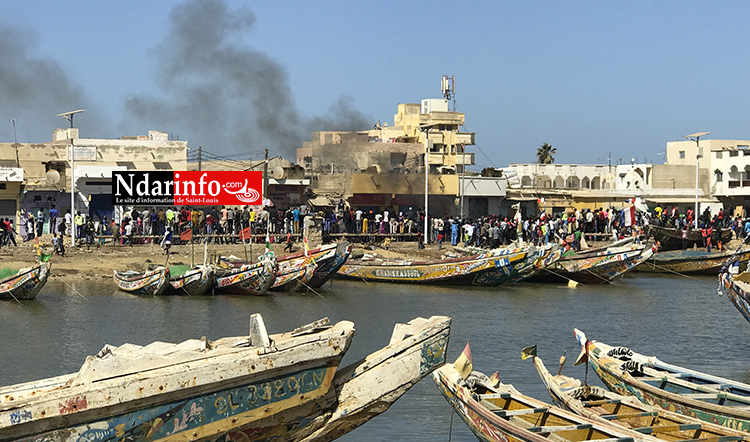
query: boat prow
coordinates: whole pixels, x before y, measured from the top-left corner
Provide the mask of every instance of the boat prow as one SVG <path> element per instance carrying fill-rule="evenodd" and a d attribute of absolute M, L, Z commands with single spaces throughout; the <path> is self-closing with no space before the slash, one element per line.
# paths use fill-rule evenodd
<path fill-rule="evenodd" d="M 19 270 L 17 273 L 0 280 L 0 300 L 33 300 L 45 285 L 49 276 L 51 267 L 51 263 L 48 261 L 38 263 L 29 268 Z"/>

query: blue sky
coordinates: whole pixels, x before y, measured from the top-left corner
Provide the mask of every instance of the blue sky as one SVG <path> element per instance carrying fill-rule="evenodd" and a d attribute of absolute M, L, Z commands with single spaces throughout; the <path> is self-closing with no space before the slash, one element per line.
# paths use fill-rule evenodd
<path fill-rule="evenodd" d="M 258 158 L 263 147 L 294 160 L 293 152 L 312 130 L 367 129 L 378 120 L 392 123 L 397 104 L 439 97 L 441 75 L 456 75 L 456 109 L 467 114 L 465 130 L 476 132 L 476 168 L 534 161 L 536 149 L 545 142 L 557 147 L 557 163 L 606 163 L 610 152 L 613 159 L 662 162 L 666 143 L 691 133 L 709 131 L 709 138 L 750 139 L 750 42 L 745 21 L 750 14 L 750 2 L 645 1 L 619 2 L 506 2 L 502 1 L 450 2 L 251 2 L 204 0 L 151 2 L 137 0 L 126 2 L 5 2 L 0 20 L 0 141 L 13 141 L 11 118 L 15 118 L 19 143 L 51 141 L 52 129 L 68 124 L 55 114 L 84 107 L 89 110 L 74 120 L 83 137 L 111 138 L 162 130 L 219 155 L 245 154 Z"/>

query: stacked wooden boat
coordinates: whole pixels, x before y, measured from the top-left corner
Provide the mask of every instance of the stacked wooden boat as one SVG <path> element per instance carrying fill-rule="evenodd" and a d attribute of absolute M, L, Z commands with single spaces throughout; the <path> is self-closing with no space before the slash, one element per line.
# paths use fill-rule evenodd
<path fill-rule="evenodd" d="M 750 385 L 666 363 L 653 356 L 646 356 L 636 353 L 625 347 L 615 347 L 593 340 L 588 340 L 583 332 L 576 330 L 576 336 L 582 348 L 579 360 L 586 360 L 606 386 L 611 390 L 620 394 L 634 396 L 645 404 L 665 409 L 744 432 L 750 432 Z"/>
<path fill-rule="evenodd" d="M 49 261 L 35 263 L 32 267 L 19 270 L 9 270 L 0 278 L 0 300 L 33 300 L 45 285 L 50 274 L 51 264 Z"/>
<path fill-rule="evenodd" d="M 736 260 L 740 267 L 740 271 L 744 271 L 747 267 L 748 260 L 750 257 L 750 250 L 742 251 L 738 253 L 732 250 L 710 253 L 703 250 L 679 250 L 677 251 L 659 252 L 646 261 L 637 266 L 633 271 L 638 272 L 664 273 L 681 274 L 696 274 L 711 275 L 715 276 L 719 274 L 721 269 L 731 260 Z"/>
<path fill-rule="evenodd" d="M 589 284 L 606 283 L 632 270 L 637 266 L 651 258 L 656 252 L 656 246 L 648 244 L 631 244 L 623 246 L 610 247 L 578 253 L 574 253 L 561 258 L 550 265 L 546 266 L 528 280 L 536 282 L 565 282 L 572 281 Z"/>
<path fill-rule="evenodd" d="M 652 225 L 648 225 L 648 235 L 659 241 L 661 246 L 661 251 L 678 250 L 683 250 L 683 245 L 682 238 L 683 230 L 678 228 L 672 228 Z M 695 247 L 700 248 L 705 247 L 702 230 L 693 228 L 688 229 L 687 244 L 688 249 Z M 722 228 L 719 235 L 719 239 L 725 244 L 732 240 L 734 233 L 732 229 L 728 228 Z"/>
<path fill-rule="evenodd" d="M 80 370 L 76 373 L 0 388 L 0 440 L 57 440 L 61 441 L 106 440 L 268 440 L 282 434 L 285 441 L 332 440 L 352 430 L 385 410 L 415 383 L 443 363 L 450 330 L 450 317 L 415 318 L 407 324 L 397 324 L 388 346 L 341 370 L 339 365 L 355 334 L 353 323 L 345 321 L 330 326 L 326 318 L 286 333 L 268 336 L 261 316 L 252 315 L 250 335 L 209 340 L 204 338 L 173 344 L 158 341 L 144 347 L 128 344 L 117 347 L 105 346 L 97 355 L 88 357 Z"/>
<path fill-rule="evenodd" d="M 676 418 L 674 424 L 655 421 L 643 416 L 629 416 L 632 421 L 625 423 L 627 417 L 615 412 L 599 417 L 592 415 L 582 416 L 524 395 L 511 385 L 501 383 L 497 373 L 491 377 L 473 370 L 473 365 L 465 353 L 453 364 L 446 364 L 433 373 L 433 379 L 444 397 L 479 440 L 492 442 L 525 441 L 532 442 L 629 441 L 656 442 L 661 440 L 676 441 L 684 440 L 722 442 L 750 440 L 740 433 L 714 425 L 708 425 L 689 420 L 682 422 Z M 621 420 L 622 425 L 615 425 L 612 414 Z"/>
<path fill-rule="evenodd" d="M 461 258 L 433 261 L 405 260 L 349 260 L 338 271 L 337 276 L 349 279 L 379 282 L 390 282 L 420 284 L 477 286 L 495 286 L 512 281 L 520 281 L 539 269 L 534 266 L 541 258 L 550 256 L 554 248 L 536 248 L 532 246 L 505 248 Z"/>
<path fill-rule="evenodd" d="M 543 382 L 547 388 L 554 402 L 560 407 L 590 419 L 606 424 L 612 424 L 649 434 L 664 440 L 668 440 L 696 438 L 718 440 L 742 438 L 750 441 L 750 435 L 742 432 L 708 422 L 701 421 L 693 417 L 645 404 L 633 396 L 624 396 L 600 387 L 586 384 L 577 379 L 560 374 L 552 375 L 539 357 L 534 357 L 534 364 Z"/>

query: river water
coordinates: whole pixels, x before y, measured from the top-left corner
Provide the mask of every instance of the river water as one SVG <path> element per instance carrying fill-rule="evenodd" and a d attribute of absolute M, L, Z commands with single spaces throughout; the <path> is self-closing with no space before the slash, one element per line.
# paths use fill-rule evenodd
<path fill-rule="evenodd" d="M 725 297 L 716 296 L 717 279 L 712 277 L 689 278 L 632 273 L 610 285 L 569 287 L 559 285 L 525 284 L 496 288 L 428 287 L 335 280 L 315 294 L 275 294 L 269 297 L 244 297 L 236 296 L 139 298 L 116 290 L 112 282 L 65 283 L 52 280 L 32 302 L 0 302 L 0 386 L 78 371 L 86 356 L 97 353 L 105 344 L 120 345 L 127 342 L 142 345 L 155 341 L 177 342 L 206 335 L 209 339 L 247 334 L 250 314 L 261 312 L 269 333 L 283 332 L 323 317 L 353 321 L 358 332 L 343 364 L 348 364 L 387 344 L 394 324 L 420 316 L 447 315 L 453 318 L 448 360 L 453 362 L 470 340 L 475 369 L 490 374 L 499 369 L 501 380 L 534 397 L 549 402 L 549 398 L 530 361 L 520 361 L 521 347 L 538 344 L 538 354 L 554 372 L 559 358 L 567 349 L 567 362 L 563 373 L 583 378 L 584 366 L 571 367 L 579 351 L 572 328 L 582 329 L 589 337 L 614 345 L 624 345 L 640 353 L 659 356 L 662 360 L 750 383 L 750 326 Z M 456 415 L 451 423 L 451 409 L 428 376 L 398 401 L 390 410 L 339 440 L 345 441 L 449 441 L 472 441 L 477 440 Z M 589 381 L 602 385 L 592 372 Z"/>

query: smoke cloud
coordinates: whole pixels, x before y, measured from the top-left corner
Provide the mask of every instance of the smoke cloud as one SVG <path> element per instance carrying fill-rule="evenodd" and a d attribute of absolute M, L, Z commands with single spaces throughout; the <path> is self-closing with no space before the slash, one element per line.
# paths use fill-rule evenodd
<path fill-rule="evenodd" d="M 44 142 L 52 140 L 52 128 L 66 127 L 67 122 L 55 115 L 65 112 L 87 107 L 91 110 L 91 106 L 86 106 L 87 101 L 82 87 L 73 83 L 58 63 L 53 60 L 33 57 L 30 52 L 38 45 L 33 34 L 19 31 L 0 25 L 0 99 L 2 116 L 7 118 L 2 121 L 0 133 L 3 141 L 13 140 L 13 129 L 8 119 L 16 119 L 17 136 L 18 142 Z M 92 115 L 87 115 L 85 122 L 76 120 L 75 125 L 88 133 L 101 131 L 104 124 Z"/>
<path fill-rule="evenodd" d="M 255 14 L 246 7 L 229 9 L 223 0 L 191 0 L 171 10 L 169 34 L 157 49 L 157 83 L 162 91 L 159 97 L 149 94 L 141 94 L 129 97 L 126 101 L 126 108 L 131 118 L 150 127 L 180 134 L 180 138 L 188 140 L 191 146 L 202 146 L 212 152 L 253 152 L 266 148 L 294 159 L 296 151 L 314 130 L 367 130 L 369 119 L 353 108 L 351 98 L 340 97 L 324 116 L 310 117 L 301 116 L 294 103 L 286 70 L 264 53 L 237 43 L 235 37 L 251 30 L 256 22 Z"/>

